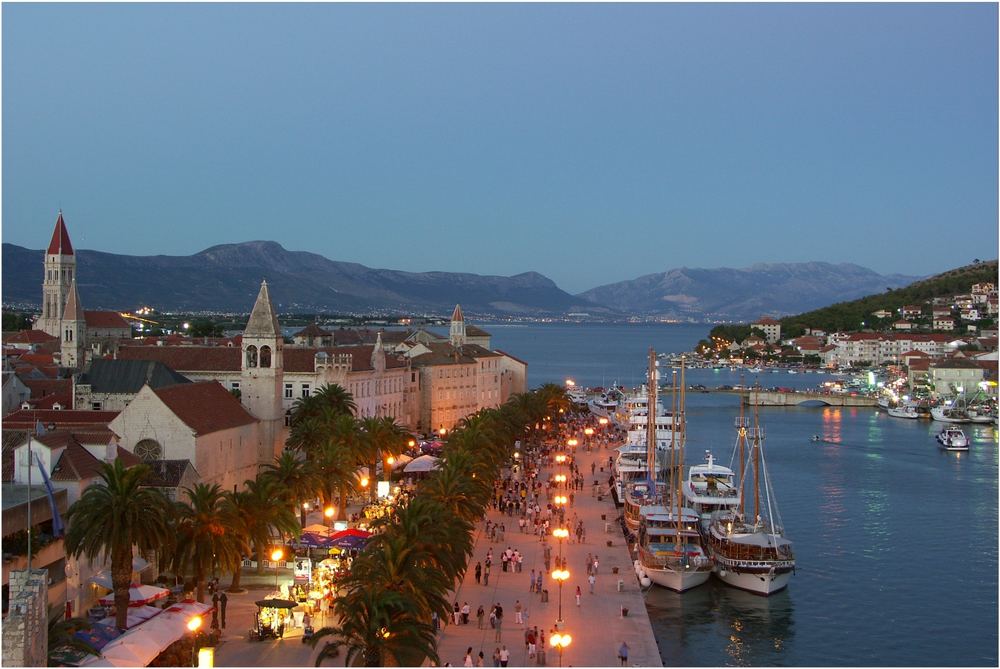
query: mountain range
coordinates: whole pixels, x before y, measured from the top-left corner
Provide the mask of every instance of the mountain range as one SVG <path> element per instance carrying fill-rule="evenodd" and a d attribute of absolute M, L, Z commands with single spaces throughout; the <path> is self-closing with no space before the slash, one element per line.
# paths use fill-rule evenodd
<path fill-rule="evenodd" d="M 765 314 L 777 316 L 804 311 L 910 284 L 920 277 L 882 275 L 857 265 L 814 262 L 756 265 L 743 269 L 676 269 L 594 288 L 573 296 L 539 273 L 529 272 L 507 277 L 445 272 L 411 272 L 370 268 L 360 264 L 331 260 L 314 253 L 287 250 L 273 241 L 254 241 L 214 246 L 189 256 L 133 256 L 77 249 L 77 280 L 82 302 L 87 309 L 131 309 L 145 304 L 167 311 L 247 313 L 263 278 L 267 280 L 280 312 L 445 314 L 460 302 L 467 313 L 483 316 L 555 317 L 582 312 L 598 318 L 644 317 L 694 321 L 750 320 Z M 2 295 L 4 305 L 39 305 L 44 252 L 6 243 L 2 245 Z"/>

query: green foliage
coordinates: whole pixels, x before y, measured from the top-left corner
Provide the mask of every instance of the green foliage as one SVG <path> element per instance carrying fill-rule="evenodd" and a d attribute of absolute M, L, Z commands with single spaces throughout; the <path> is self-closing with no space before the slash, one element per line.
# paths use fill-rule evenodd
<path fill-rule="evenodd" d="M 802 314 L 781 319 L 783 336 L 795 336 L 802 333 L 805 328 L 821 329 L 830 332 L 841 330 L 876 329 L 890 325 L 894 319 L 875 319 L 871 314 L 882 309 L 895 313 L 902 307 L 909 304 L 922 304 L 933 298 L 950 296 L 969 292 L 973 284 L 986 282 L 997 283 L 998 262 L 994 261 L 980 262 L 937 275 L 902 288 L 848 302 L 843 302 Z"/>
<path fill-rule="evenodd" d="M 194 337 L 221 337 L 225 334 L 222 324 L 214 322 L 208 319 L 199 319 L 191 322 L 188 331 L 189 336 Z"/>
<path fill-rule="evenodd" d="M 5 332 L 19 331 L 31 329 L 32 325 L 31 314 L 15 312 L 5 312 L 2 313 L 2 330 Z"/>

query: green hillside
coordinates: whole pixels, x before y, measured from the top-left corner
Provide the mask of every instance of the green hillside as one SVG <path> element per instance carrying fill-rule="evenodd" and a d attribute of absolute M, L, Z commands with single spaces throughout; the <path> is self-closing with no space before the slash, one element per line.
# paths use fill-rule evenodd
<path fill-rule="evenodd" d="M 871 313 L 882 310 L 898 313 L 898 309 L 905 305 L 923 305 L 933 298 L 969 293 L 972 285 L 984 282 L 998 283 L 998 260 L 991 260 L 972 264 L 948 271 L 899 289 L 889 289 L 884 293 L 865 297 L 857 300 L 840 303 L 794 316 L 789 316 L 781 319 L 783 337 L 793 337 L 802 334 L 806 328 L 818 328 L 828 332 L 839 331 L 855 331 L 890 324 L 878 322 Z"/>

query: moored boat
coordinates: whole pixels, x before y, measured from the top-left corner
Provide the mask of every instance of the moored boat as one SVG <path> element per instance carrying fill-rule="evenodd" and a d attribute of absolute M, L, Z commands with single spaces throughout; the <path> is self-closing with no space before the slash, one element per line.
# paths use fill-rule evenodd
<path fill-rule="evenodd" d="M 947 427 L 936 435 L 936 439 L 945 450 L 954 451 L 965 451 L 969 450 L 969 443 L 967 437 L 962 429 L 955 427 Z"/>
<path fill-rule="evenodd" d="M 889 407 L 887 410 L 888 415 L 893 417 L 911 419 L 918 419 L 920 416 L 915 406 L 907 405 L 901 405 L 894 407 Z"/>

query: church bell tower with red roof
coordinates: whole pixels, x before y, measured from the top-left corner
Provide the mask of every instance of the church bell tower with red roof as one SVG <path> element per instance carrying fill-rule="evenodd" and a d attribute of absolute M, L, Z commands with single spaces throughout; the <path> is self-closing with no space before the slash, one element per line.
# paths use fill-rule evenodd
<path fill-rule="evenodd" d="M 41 330 L 53 336 L 60 337 L 63 312 L 71 291 L 71 287 L 75 279 L 76 267 L 76 260 L 74 252 L 62 214 L 60 209 L 50 243 L 46 251 L 44 262 L 42 309 L 41 317 L 35 322 L 34 329 Z"/>

